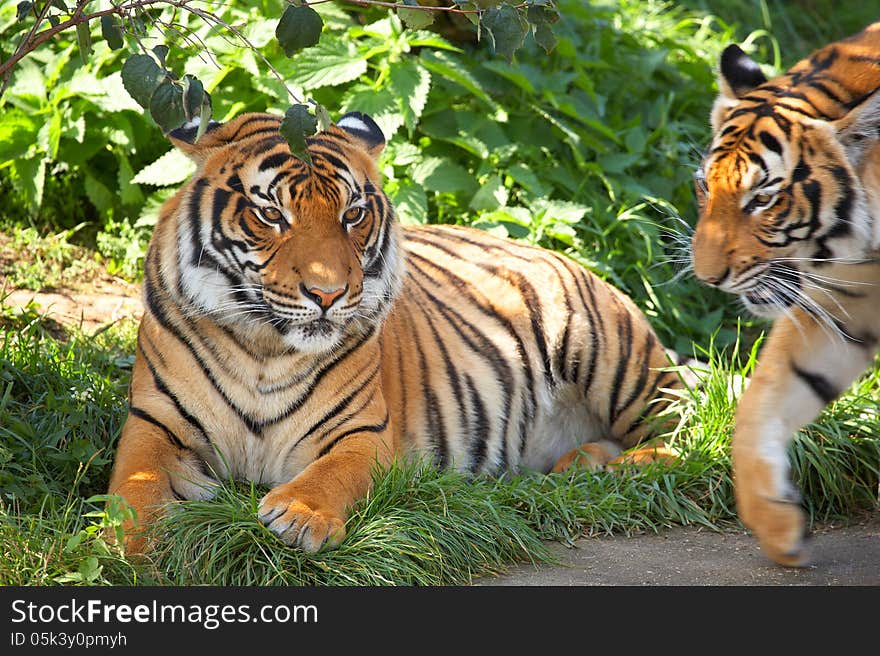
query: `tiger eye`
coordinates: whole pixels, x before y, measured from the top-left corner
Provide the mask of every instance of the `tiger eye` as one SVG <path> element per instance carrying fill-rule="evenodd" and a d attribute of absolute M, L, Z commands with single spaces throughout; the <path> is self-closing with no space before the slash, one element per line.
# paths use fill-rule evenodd
<path fill-rule="evenodd" d="M 283 216 L 282 212 L 278 209 L 274 207 L 262 207 L 260 211 L 262 218 L 268 222 L 277 223 L 283 220 Z"/>
<path fill-rule="evenodd" d="M 772 201 L 773 197 L 771 194 L 765 193 L 761 193 L 755 195 L 752 200 L 756 204 L 760 206 L 767 205 Z"/>
<path fill-rule="evenodd" d="M 342 216 L 344 223 L 348 226 L 354 225 L 363 219 L 365 215 L 365 208 L 361 207 L 350 207 L 344 212 Z"/>

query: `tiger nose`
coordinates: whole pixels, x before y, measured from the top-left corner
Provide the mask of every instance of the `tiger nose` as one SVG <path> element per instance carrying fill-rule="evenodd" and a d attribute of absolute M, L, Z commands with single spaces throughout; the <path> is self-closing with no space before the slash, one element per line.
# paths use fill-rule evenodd
<path fill-rule="evenodd" d="M 730 274 L 730 269 L 731 268 L 727 267 L 722 274 L 699 276 L 702 281 L 707 284 L 713 286 L 718 286 L 727 280 Z"/>
<path fill-rule="evenodd" d="M 307 288 L 301 282 L 300 289 L 302 294 L 317 304 L 325 311 L 329 309 L 340 297 L 344 295 L 348 288 L 347 286 L 333 290 L 325 290 L 318 287 Z"/>

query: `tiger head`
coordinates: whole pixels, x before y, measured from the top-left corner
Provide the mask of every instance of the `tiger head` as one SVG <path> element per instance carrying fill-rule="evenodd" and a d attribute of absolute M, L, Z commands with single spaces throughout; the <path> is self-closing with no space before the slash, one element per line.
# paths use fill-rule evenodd
<path fill-rule="evenodd" d="M 169 133 L 170 141 L 197 163 L 197 170 L 174 205 L 179 280 L 176 286 L 184 297 L 181 307 L 192 314 L 207 315 L 221 325 L 280 338 L 284 348 L 308 352 L 328 352 L 349 336 L 373 329 L 383 320 L 400 285 L 402 261 L 398 254 L 398 229 L 392 207 L 382 191 L 376 161 L 386 142 L 381 130 L 369 116 L 350 112 L 326 130 L 307 139 L 311 165 L 293 155 L 287 141 L 280 133 L 280 118 L 266 114 L 247 114 L 223 124 L 212 122 L 203 135 L 196 140 L 197 125 L 189 125 Z"/>
<path fill-rule="evenodd" d="M 828 296 L 827 273 L 837 263 L 861 262 L 880 247 L 880 189 L 871 189 L 880 160 L 877 147 L 880 124 L 880 92 L 862 96 L 832 118 L 825 114 L 829 101 L 823 94 L 840 93 L 845 81 L 833 81 L 833 71 L 800 68 L 768 81 L 757 64 L 737 46 L 729 46 L 721 56 L 719 82 L 720 93 L 711 111 L 712 140 L 694 180 L 700 215 L 692 242 L 693 268 L 698 279 L 726 291 L 739 294 L 747 309 L 760 316 L 776 317 L 796 304 L 809 312 L 820 295 Z"/>

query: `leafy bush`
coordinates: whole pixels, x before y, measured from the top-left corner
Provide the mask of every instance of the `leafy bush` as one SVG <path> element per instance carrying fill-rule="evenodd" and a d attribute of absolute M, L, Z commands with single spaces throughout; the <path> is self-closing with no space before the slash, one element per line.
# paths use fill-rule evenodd
<path fill-rule="evenodd" d="M 432 31 L 407 29 L 398 17 L 383 10 L 345 10 L 335 2 L 316 5 L 325 28 L 319 44 L 288 57 L 273 36 L 284 4 L 279 0 L 246 0 L 219 7 L 218 19 L 242 27 L 241 35 L 259 51 L 252 51 L 227 30 L 169 8 L 157 14 L 156 25 L 175 24 L 175 30 L 153 31 L 147 45 L 168 42 L 167 67 L 197 77 L 212 96 L 214 116 L 222 120 L 245 111 L 282 111 L 294 96 L 314 99 L 337 116 L 354 109 L 373 115 L 391 142 L 382 161 L 387 189 L 404 223 L 442 222 L 473 225 L 565 251 L 635 297 L 669 345 L 689 351 L 691 339 L 705 340 L 732 312 L 729 298 L 698 288 L 694 281 L 670 286 L 678 256 L 668 235 L 685 232 L 680 216 L 693 217 L 690 177 L 706 137 L 715 59 L 733 31 L 719 22 L 684 13 L 661 2 L 625 0 L 607 5 L 561 0 L 556 46 L 549 55 L 533 38 L 526 39 L 513 64 L 481 45 L 453 43 Z M 133 275 L 162 200 L 193 170 L 186 158 L 171 150 L 161 131 L 126 92 L 120 74 L 123 56 L 96 37 L 89 62 L 79 65 L 73 34 L 60 34 L 58 40 L 21 62 L 4 100 L 0 134 L 16 135 L 0 145 L 0 174 L 39 217 L 34 223 L 68 229 L 73 221 L 90 220 L 98 249 L 126 276 Z M 14 2 L 2 0 L 0 35 L 14 20 Z M 46 180 L 66 180 L 65 192 L 46 195 Z M 734 331 L 724 328 L 715 340 L 731 342 Z"/>

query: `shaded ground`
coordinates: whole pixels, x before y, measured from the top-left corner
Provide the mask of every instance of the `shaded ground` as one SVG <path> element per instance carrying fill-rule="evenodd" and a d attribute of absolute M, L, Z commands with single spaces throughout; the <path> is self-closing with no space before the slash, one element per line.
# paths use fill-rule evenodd
<path fill-rule="evenodd" d="M 561 564 L 552 566 L 521 565 L 500 576 L 479 578 L 474 584 L 496 586 L 861 586 L 880 586 L 880 511 L 848 526 L 831 526 L 815 529 L 811 542 L 812 566 L 796 569 L 779 567 L 764 557 L 752 536 L 743 531 L 721 533 L 697 527 L 678 527 L 656 534 L 647 534 L 631 537 L 598 537 L 579 540 L 573 549 L 556 543 L 551 548 Z"/>

